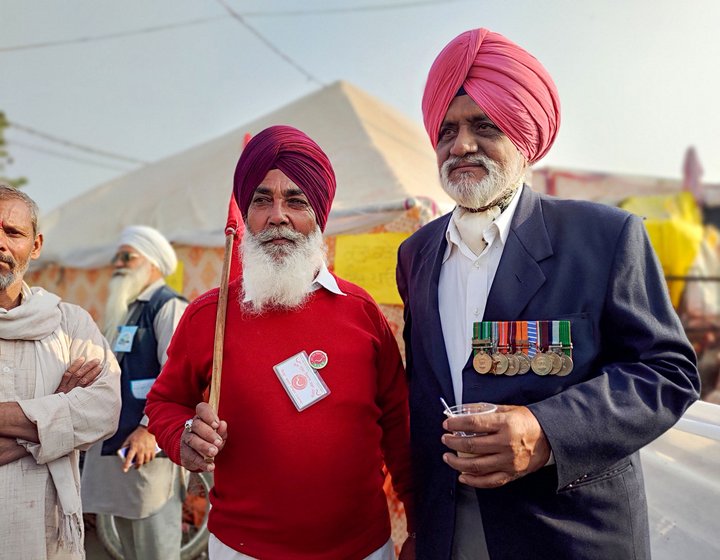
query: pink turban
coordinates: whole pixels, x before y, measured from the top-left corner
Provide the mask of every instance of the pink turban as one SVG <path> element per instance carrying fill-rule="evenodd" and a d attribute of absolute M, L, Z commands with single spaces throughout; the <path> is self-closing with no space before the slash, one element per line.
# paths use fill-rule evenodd
<path fill-rule="evenodd" d="M 243 217 L 247 217 L 247 213 L 254 192 L 270 170 L 277 169 L 281 171 L 304 192 L 315 214 L 320 229 L 324 231 L 336 188 L 335 175 L 329 159 L 319 146 L 303 132 L 290 126 L 278 125 L 267 128 L 253 137 L 244 149 L 236 167 L 234 178 L 234 195 Z"/>
<path fill-rule="evenodd" d="M 462 33 L 450 42 L 440 53 L 430 69 L 422 101 L 424 123 L 432 144 L 436 149 L 440 127 L 450 104 L 461 86 L 469 96 L 506 135 L 530 163 L 538 161 L 547 153 L 554 141 L 560 124 L 560 105 L 556 86 L 547 71 L 535 57 L 500 34 L 482 28 Z"/>

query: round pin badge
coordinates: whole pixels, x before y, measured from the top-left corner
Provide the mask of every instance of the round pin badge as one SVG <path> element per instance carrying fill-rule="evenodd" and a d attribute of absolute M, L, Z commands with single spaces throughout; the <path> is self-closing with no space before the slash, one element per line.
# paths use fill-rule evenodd
<path fill-rule="evenodd" d="M 310 365 L 315 369 L 321 369 L 325 367 L 328 363 L 328 356 L 324 351 L 320 350 L 316 350 L 311 352 L 308 358 Z"/>

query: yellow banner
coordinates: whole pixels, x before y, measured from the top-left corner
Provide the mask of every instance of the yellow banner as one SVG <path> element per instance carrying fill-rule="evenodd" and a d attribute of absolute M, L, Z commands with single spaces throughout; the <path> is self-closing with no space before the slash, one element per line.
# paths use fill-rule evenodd
<path fill-rule="evenodd" d="M 662 266 L 665 276 L 686 276 L 698 254 L 703 236 L 702 217 L 691 193 L 683 192 L 676 195 L 663 195 L 630 197 L 621 205 L 624 209 L 646 218 L 645 224 L 650 240 Z M 685 285 L 685 281 L 671 281 L 669 287 L 671 301 L 677 310 Z"/>
<path fill-rule="evenodd" d="M 183 294 L 184 264 L 182 260 L 178 260 L 177 267 L 175 271 L 171 274 L 164 278 L 168 286 L 180 294 Z"/>
<path fill-rule="evenodd" d="M 339 277 L 356 284 L 367 290 L 377 303 L 398 305 L 402 304 L 396 285 L 395 274 L 398 246 L 411 234 L 405 233 L 390 232 L 386 233 L 348 235 L 338 235 L 336 238 L 334 270 Z"/>

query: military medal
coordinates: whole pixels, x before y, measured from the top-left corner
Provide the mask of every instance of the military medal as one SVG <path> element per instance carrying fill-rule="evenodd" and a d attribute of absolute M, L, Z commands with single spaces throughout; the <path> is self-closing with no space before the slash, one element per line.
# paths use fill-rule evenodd
<path fill-rule="evenodd" d="M 519 366 L 518 371 L 518 375 L 525 375 L 531 368 L 530 360 L 527 354 L 529 346 L 528 335 L 528 322 L 522 321 L 516 321 L 516 333 L 519 333 L 519 338 L 516 339 L 515 343 L 516 347 L 516 351 L 515 355 L 518 361 Z"/>
<path fill-rule="evenodd" d="M 492 337 L 494 349 L 492 356 L 493 364 L 493 368 L 492 372 L 496 375 L 502 375 L 507 371 L 509 363 L 507 357 L 499 350 L 501 334 L 505 330 L 501 329 L 501 323 L 497 322 L 492 322 Z"/>
<path fill-rule="evenodd" d="M 508 360 L 508 368 L 504 375 L 513 376 L 519 372 L 519 361 L 515 355 L 516 323 L 513 321 L 504 323 L 507 334 L 507 344 L 505 348 L 510 351 L 505 354 Z"/>
<path fill-rule="evenodd" d="M 493 369 L 493 373 L 497 375 L 501 375 L 505 373 L 508 369 L 509 363 L 508 357 L 504 354 L 498 351 L 492 354 Z"/>
<path fill-rule="evenodd" d="M 572 347 L 570 331 L 570 321 L 559 321 L 559 334 L 561 346 L 561 350 L 562 366 L 560 370 L 557 374 L 559 376 L 566 376 L 573 370 Z"/>
<path fill-rule="evenodd" d="M 553 370 L 553 364 L 552 357 L 546 352 L 547 348 L 547 342 L 549 337 L 547 321 L 537 321 L 537 351 L 531 361 L 532 370 L 537 374 L 543 376 L 548 375 Z"/>
<path fill-rule="evenodd" d="M 491 356 L 484 351 L 480 351 L 474 356 L 473 361 L 473 367 L 477 373 L 481 374 L 485 374 L 489 373 L 492 369 L 493 365 L 493 360 Z"/>
<path fill-rule="evenodd" d="M 493 363 L 491 357 L 486 350 L 491 346 L 491 341 L 489 337 L 488 327 L 485 322 L 481 323 L 475 322 L 473 325 L 473 332 L 472 347 L 474 356 L 472 361 L 473 367 L 478 374 L 488 374 L 492 369 Z"/>
<path fill-rule="evenodd" d="M 537 374 L 543 376 L 548 375 L 552 370 L 553 365 L 552 360 L 550 356 L 544 352 L 537 352 L 531 361 L 531 366 L 533 371 Z"/>

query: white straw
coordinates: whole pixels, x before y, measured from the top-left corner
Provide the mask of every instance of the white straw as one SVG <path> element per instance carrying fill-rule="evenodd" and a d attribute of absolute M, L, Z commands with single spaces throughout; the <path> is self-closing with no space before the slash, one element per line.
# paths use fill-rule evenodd
<path fill-rule="evenodd" d="M 445 409 L 444 413 L 448 416 L 453 416 L 452 410 L 444 399 L 445 398 L 440 397 L 440 400 L 443 405 Z"/>

